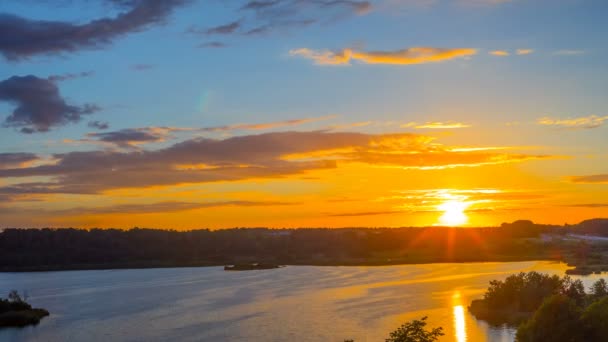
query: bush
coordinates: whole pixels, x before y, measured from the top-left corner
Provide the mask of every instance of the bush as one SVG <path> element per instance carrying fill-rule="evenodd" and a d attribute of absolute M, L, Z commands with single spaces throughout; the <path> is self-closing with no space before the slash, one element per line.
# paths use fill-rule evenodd
<path fill-rule="evenodd" d="M 517 332 L 516 339 L 519 342 L 536 342 L 540 341 L 563 342 L 581 342 L 585 341 L 583 328 L 581 320 L 581 310 L 574 300 L 564 295 L 554 295 L 543 302 L 543 303 L 530 320 L 520 326 Z"/>

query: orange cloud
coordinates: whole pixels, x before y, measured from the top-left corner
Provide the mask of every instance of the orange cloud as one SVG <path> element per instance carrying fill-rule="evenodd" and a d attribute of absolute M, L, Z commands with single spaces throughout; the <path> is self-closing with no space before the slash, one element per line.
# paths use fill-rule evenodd
<path fill-rule="evenodd" d="M 445 48 L 423 47 L 414 47 L 395 51 L 374 51 L 370 52 L 358 51 L 351 49 L 344 49 L 340 51 L 331 51 L 327 50 L 317 51 L 306 48 L 294 49 L 289 52 L 291 56 L 299 56 L 304 58 L 313 60 L 316 65 L 350 65 L 351 60 L 355 60 L 365 64 L 409 65 L 432 63 L 446 61 L 454 59 L 472 56 L 477 53 L 477 49 L 467 48 Z"/>
<path fill-rule="evenodd" d="M 517 49 L 516 51 L 517 55 L 526 55 L 531 54 L 535 51 L 532 49 Z"/>
<path fill-rule="evenodd" d="M 489 54 L 496 56 L 503 57 L 509 56 L 511 54 L 507 51 L 503 50 L 494 50 L 489 52 Z"/>
<path fill-rule="evenodd" d="M 608 184 L 608 174 L 597 174 L 595 175 L 579 176 L 575 176 L 569 177 L 569 180 L 574 183 L 591 184 Z"/>
<path fill-rule="evenodd" d="M 196 138 L 177 143 L 171 146 L 155 150 L 95 151 L 66 153 L 54 155 L 56 162 L 51 165 L 37 165 L 28 167 L 0 169 L 0 177 L 26 178 L 22 182 L 0 187 L 0 195 L 31 194 L 98 194 L 112 189 L 137 188 L 183 184 L 198 184 L 223 181 L 237 181 L 266 178 L 279 178 L 295 175 L 314 170 L 329 170 L 348 164 L 360 164 L 374 167 L 412 169 L 441 169 L 510 163 L 536 159 L 554 158 L 554 156 L 516 153 L 494 149 L 469 149 L 465 146 L 459 146 L 455 149 L 435 142 L 433 137 L 414 134 L 373 134 L 319 131 L 305 132 L 292 131 L 240 136 L 222 139 Z M 31 177 L 44 177 L 42 181 L 30 182 Z"/>

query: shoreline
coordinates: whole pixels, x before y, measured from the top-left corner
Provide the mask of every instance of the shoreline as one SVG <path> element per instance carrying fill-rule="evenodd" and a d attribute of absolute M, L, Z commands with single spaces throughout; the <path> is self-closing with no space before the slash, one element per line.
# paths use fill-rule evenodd
<path fill-rule="evenodd" d="M 426 264 L 452 264 L 475 263 L 496 263 L 519 262 L 544 262 L 563 263 L 572 268 L 569 270 L 576 270 L 577 266 L 569 265 L 566 260 L 539 257 L 533 258 L 509 258 L 474 260 L 431 260 L 401 261 L 379 262 L 316 262 L 276 263 L 285 266 L 350 267 L 375 267 Z M 223 267 L 231 263 L 231 262 L 224 263 L 200 263 L 152 264 L 143 265 L 131 264 L 127 264 L 107 265 L 103 264 L 63 266 L 44 266 L 11 268 L 0 268 L 0 273 L 20 273 L 78 271 L 97 271 L 149 269 L 182 268 Z"/>

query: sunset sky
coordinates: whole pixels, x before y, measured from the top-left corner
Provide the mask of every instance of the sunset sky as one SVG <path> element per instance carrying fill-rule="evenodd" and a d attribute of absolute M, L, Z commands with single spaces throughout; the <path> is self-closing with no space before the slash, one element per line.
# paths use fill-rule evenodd
<path fill-rule="evenodd" d="M 608 215 L 608 3 L 604 0 L 141 0 L 7 0 L 0 3 L 0 227 L 145 227 L 168 228 L 414 226 L 440 225 L 491 226 L 519 219 L 560 225 Z"/>

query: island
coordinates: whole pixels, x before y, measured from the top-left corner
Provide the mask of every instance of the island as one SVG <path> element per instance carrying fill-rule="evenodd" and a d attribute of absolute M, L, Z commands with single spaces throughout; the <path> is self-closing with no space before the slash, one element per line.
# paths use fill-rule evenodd
<path fill-rule="evenodd" d="M 29 304 L 26 301 L 17 291 L 11 291 L 9 294 L 7 299 L 0 298 L 0 328 L 13 327 L 23 327 L 29 325 L 35 325 L 39 323 L 41 319 L 49 315 L 47 310 L 39 308 L 34 308 Z"/>
<path fill-rule="evenodd" d="M 239 271 L 258 270 L 275 269 L 283 267 L 285 266 L 283 266 L 275 264 L 253 263 L 249 263 L 251 264 L 242 264 L 228 265 L 224 266 L 224 270 L 227 271 Z"/>

